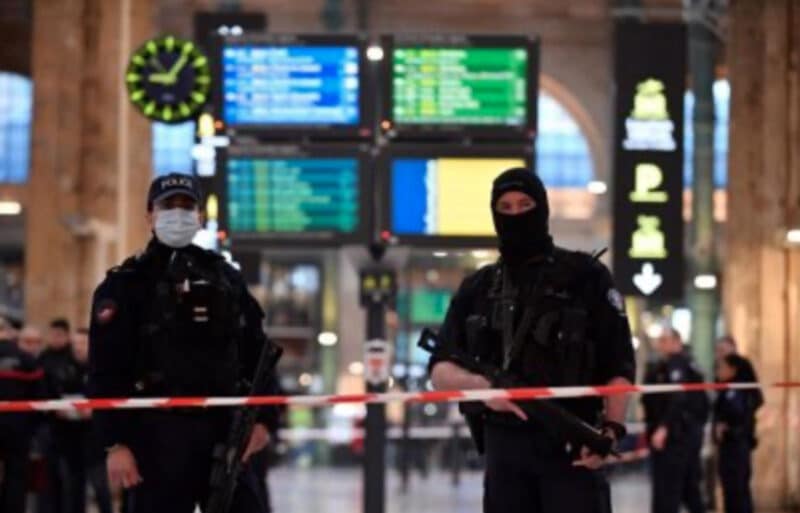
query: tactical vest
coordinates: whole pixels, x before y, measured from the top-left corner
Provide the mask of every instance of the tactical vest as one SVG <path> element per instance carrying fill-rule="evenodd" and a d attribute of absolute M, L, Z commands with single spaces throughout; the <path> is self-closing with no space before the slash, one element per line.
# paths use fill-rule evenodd
<path fill-rule="evenodd" d="M 244 322 L 235 286 L 224 269 L 226 261 L 207 254 L 201 258 L 182 252 L 173 252 L 165 271 L 154 272 L 142 258 L 124 263 L 139 269 L 143 279 L 138 284 L 138 346 L 136 350 L 136 390 L 143 395 L 193 396 L 232 395 L 238 392 L 240 373 L 239 345 L 241 341 Z"/>
<path fill-rule="evenodd" d="M 474 310 L 480 313 L 478 318 L 468 319 L 467 337 L 477 342 L 468 343 L 480 358 L 489 358 L 520 377 L 532 386 L 578 386 L 592 383 L 595 372 L 595 341 L 589 338 L 588 322 L 589 312 L 585 290 L 593 268 L 598 265 L 591 255 L 557 249 L 540 264 L 535 282 L 518 290 L 501 262 L 491 268 L 492 278 L 488 300 Z M 475 324 L 482 333 L 475 337 Z"/>

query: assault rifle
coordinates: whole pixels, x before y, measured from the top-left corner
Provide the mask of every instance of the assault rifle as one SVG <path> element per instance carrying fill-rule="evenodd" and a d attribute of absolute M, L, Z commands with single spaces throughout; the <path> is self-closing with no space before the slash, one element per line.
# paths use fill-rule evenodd
<path fill-rule="evenodd" d="M 228 513 L 231 505 L 243 464 L 242 459 L 244 453 L 257 418 L 258 408 L 253 406 L 241 406 L 235 411 L 228 436 L 224 444 L 220 444 L 214 449 L 212 469 L 210 483 L 210 495 L 204 513 Z M 262 349 L 257 367 L 251 383 L 249 395 L 253 396 L 263 394 L 267 383 L 283 351 L 280 347 L 267 340 Z"/>
<path fill-rule="evenodd" d="M 594 453 L 604 457 L 613 454 L 614 439 L 604 435 L 597 429 L 582 420 L 559 405 L 548 400 L 536 400 L 517 402 L 529 420 L 539 425 L 558 441 L 569 444 L 576 449 L 585 446 Z M 418 342 L 419 347 L 444 360 L 451 361 L 470 372 L 481 374 L 489 380 L 494 388 L 508 389 L 513 388 L 525 388 L 525 384 L 510 373 L 459 350 L 451 344 L 444 344 L 436 333 L 425 327 Z M 476 446 L 481 454 L 484 450 L 484 418 L 487 408 L 481 403 L 462 403 L 461 411 L 464 415 Z"/>

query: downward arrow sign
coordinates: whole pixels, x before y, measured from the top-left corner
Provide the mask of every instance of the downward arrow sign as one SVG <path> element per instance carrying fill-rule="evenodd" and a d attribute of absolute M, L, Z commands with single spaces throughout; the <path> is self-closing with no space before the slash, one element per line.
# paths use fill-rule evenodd
<path fill-rule="evenodd" d="M 650 263 L 643 264 L 641 272 L 638 274 L 634 275 L 633 280 L 635 286 L 645 295 L 649 296 L 654 292 L 662 285 L 663 279 L 661 275 L 656 273 L 652 264 Z"/>

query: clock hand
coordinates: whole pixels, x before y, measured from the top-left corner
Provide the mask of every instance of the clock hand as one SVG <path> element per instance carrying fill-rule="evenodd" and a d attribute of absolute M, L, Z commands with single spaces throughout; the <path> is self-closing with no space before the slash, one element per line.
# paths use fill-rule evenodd
<path fill-rule="evenodd" d="M 155 68 L 162 72 L 166 72 L 160 60 L 154 55 L 150 57 L 149 64 Z"/>
<path fill-rule="evenodd" d="M 174 83 L 177 79 L 177 75 L 182 69 L 186 64 L 188 60 L 188 54 L 182 53 L 180 57 L 173 65 L 167 73 L 167 75 L 171 78 L 172 82 L 170 83 Z"/>
<path fill-rule="evenodd" d="M 148 81 L 157 84 L 170 85 L 176 81 L 167 73 L 153 73 L 148 76 Z"/>

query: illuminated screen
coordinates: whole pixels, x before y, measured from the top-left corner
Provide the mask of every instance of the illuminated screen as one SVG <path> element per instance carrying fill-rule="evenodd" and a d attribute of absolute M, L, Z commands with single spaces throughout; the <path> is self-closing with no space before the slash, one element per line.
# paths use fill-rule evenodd
<path fill-rule="evenodd" d="M 526 166 L 524 158 L 461 158 L 437 157 L 433 158 L 396 158 L 391 161 L 391 228 L 393 233 L 400 235 L 464 236 L 493 236 L 494 232 L 490 209 L 490 193 L 493 179 L 506 169 Z"/>
<path fill-rule="evenodd" d="M 311 125 L 316 124 L 357 125 L 360 119 L 359 102 L 359 52 L 356 46 L 294 46 L 239 45 L 224 47 L 222 60 L 223 74 L 223 105 L 224 119 L 228 125 Z"/>
<path fill-rule="evenodd" d="M 393 117 L 396 124 L 452 124 L 518 126 L 526 124 L 527 100 L 528 52 L 523 48 L 396 48 L 393 52 Z"/>
<path fill-rule="evenodd" d="M 441 324 L 444 320 L 452 295 L 452 291 L 447 290 L 421 289 L 411 290 L 411 302 L 410 319 L 413 324 Z"/>
<path fill-rule="evenodd" d="M 227 171 L 228 201 L 228 225 L 233 232 L 256 232 L 260 233 L 279 232 L 295 233 L 321 231 L 352 233 L 359 227 L 359 161 L 353 158 L 260 158 L 233 158 L 228 161 Z"/>

